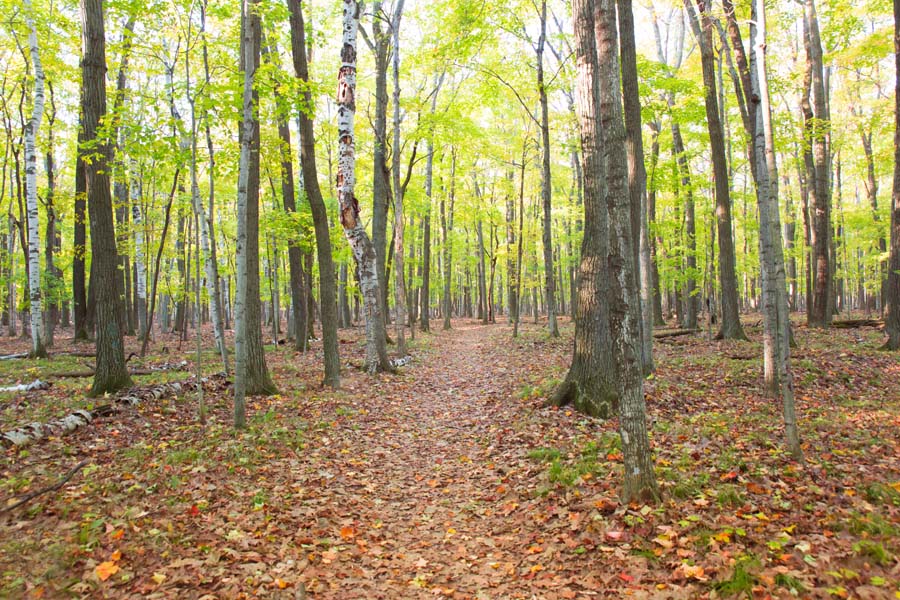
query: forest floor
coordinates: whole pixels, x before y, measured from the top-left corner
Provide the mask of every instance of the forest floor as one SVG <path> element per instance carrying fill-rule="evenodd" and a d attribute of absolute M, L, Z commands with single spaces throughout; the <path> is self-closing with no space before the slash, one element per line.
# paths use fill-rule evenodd
<path fill-rule="evenodd" d="M 658 371 L 646 384 L 651 434 L 664 501 L 659 506 L 621 505 L 617 499 L 622 467 L 616 425 L 542 404 L 565 373 L 573 327 L 565 321 L 562 339 L 550 339 L 541 327 L 528 323 L 514 340 L 509 327 L 456 319 L 452 331 L 421 334 L 410 344 L 413 361 L 396 375 L 367 376 L 351 365 L 363 362 L 362 328 L 341 331 L 342 389 L 332 391 L 321 388 L 321 345 L 304 356 L 285 346 L 269 346 L 267 356 L 280 395 L 250 401 L 248 429 L 232 430 L 230 388 L 220 385 L 207 389 L 208 424 L 198 425 L 196 393 L 144 403 L 82 427 L 71 434 L 4 451 L 0 460 L 0 510 L 24 495 L 54 483 L 82 459 L 90 462 L 61 487 L 0 516 L 0 597 L 289 598 L 612 598 L 783 597 L 894 598 L 900 589 L 900 357 L 876 351 L 883 336 L 873 328 L 819 332 L 798 328 L 794 360 L 800 427 L 807 462 L 796 464 L 783 453 L 779 406 L 761 394 L 759 329 L 751 318 L 747 328 L 754 342 L 716 343 L 701 334 L 657 340 Z M 103 402 L 84 399 L 90 378 L 54 378 L 50 390 L 0 393 L 0 432 Z M 0 386 L 91 367 L 92 358 L 58 355 L 50 361 L 0 361 Z M 192 344 L 161 338 L 143 365 L 192 359 Z M 139 377 L 139 385 L 184 379 L 189 373 L 165 371 Z M 3 340 L 0 351 L 27 351 L 27 341 Z M 91 349 L 62 338 L 56 350 Z M 203 358 L 206 373 L 217 369 L 213 352 Z"/>

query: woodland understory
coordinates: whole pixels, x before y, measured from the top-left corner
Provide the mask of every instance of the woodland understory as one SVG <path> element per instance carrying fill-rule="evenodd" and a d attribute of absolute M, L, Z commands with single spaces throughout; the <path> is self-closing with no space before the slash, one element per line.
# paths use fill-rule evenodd
<path fill-rule="evenodd" d="M 265 348 L 278 395 L 247 400 L 247 430 L 233 429 L 231 387 L 215 380 L 206 386 L 207 425 L 199 425 L 197 393 L 146 401 L 75 430 L 2 455 L 0 506 L 51 484 L 83 460 L 88 463 L 62 486 L 0 516 L 0 597 L 289 598 L 666 598 L 731 597 L 890 598 L 900 591 L 897 556 L 900 551 L 900 358 L 877 350 L 883 335 L 874 327 L 817 331 L 796 323 L 794 361 L 797 403 L 805 463 L 794 462 L 783 450 L 779 401 L 763 397 L 759 317 L 750 315 L 742 322 L 751 341 L 710 341 L 704 332 L 656 339 L 657 373 L 645 383 L 649 428 L 663 500 L 659 505 L 619 504 L 622 458 L 615 419 L 605 421 L 544 405 L 567 369 L 574 326 L 562 317 L 560 339 L 529 320 L 513 340 L 509 326 L 455 318 L 452 330 L 419 335 L 408 344 L 415 360 L 392 375 L 363 374 L 365 343 L 362 328 L 340 329 L 343 380 L 340 391 L 320 386 L 321 342 L 304 355 L 284 345 Z M 84 369 L 85 358 L 64 354 L 86 350 L 62 332 L 52 359 L 0 361 L 1 382 L 52 381 L 48 390 L 0 394 L 1 429 L 104 403 L 104 399 L 85 399 L 91 380 L 53 375 Z M 129 361 L 132 370 L 196 357 L 171 334 L 153 341 L 146 358 Z M 134 377 L 139 387 L 189 378 L 188 372 L 164 371 Z M 27 350 L 27 341 L 3 339 L 5 353 Z M 219 369 L 216 352 L 203 353 L 205 374 Z M 211 328 L 203 333 L 207 348 L 213 348 Z M 128 337 L 126 351 L 138 349 Z"/>

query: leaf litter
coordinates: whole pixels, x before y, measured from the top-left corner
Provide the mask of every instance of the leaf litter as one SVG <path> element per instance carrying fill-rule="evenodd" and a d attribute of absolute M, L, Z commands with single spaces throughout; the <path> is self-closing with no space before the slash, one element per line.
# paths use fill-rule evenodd
<path fill-rule="evenodd" d="M 622 466 L 615 424 L 542 405 L 564 374 L 571 343 L 571 324 L 558 341 L 528 323 L 514 341 L 508 328 L 458 320 L 452 331 L 420 335 L 411 346 L 414 359 L 397 374 L 372 377 L 347 367 L 338 392 L 320 387 L 321 346 L 303 356 L 282 345 L 266 354 L 280 395 L 252 400 L 248 430 L 235 433 L 230 426 L 230 391 L 208 393 L 209 424 L 199 428 L 193 394 L 141 405 L 65 436 L 4 456 L 0 494 L 10 501 L 53 480 L 82 458 L 92 462 L 64 488 L 3 516 L 0 522 L 0 595 L 5 597 L 290 598 L 604 598 L 788 597 L 889 598 L 900 592 L 900 495 L 899 358 L 875 351 L 878 333 L 864 331 L 865 345 L 845 331 L 821 333 L 799 328 L 794 364 L 806 464 L 796 464 L 783 453 L 778 403 L 762 394 L 758 343 L 710 343 L 701 336 L 670 338 L 655 345 L 659 369 L 646 385 L 651 434 L 664 501 L 659 506 L 621 505 L 617 498 Z M 51 390 L 16 401 L 15 415 L 50 410 L 65 390 Z M 361 330 L 341 330 L 343 361 L 361 360 Z"/>

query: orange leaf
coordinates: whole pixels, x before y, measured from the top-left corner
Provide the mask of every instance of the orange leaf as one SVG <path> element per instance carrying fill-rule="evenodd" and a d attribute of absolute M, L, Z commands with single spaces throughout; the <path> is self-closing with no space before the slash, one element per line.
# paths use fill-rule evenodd
<path fill-rule="evenodd" d="M 340 535 L 343 540 L 347 540 L 351 539 L 355 536 L 356 532 L 355 527 L 351 525 L 344 525 L 340 531 Z"/>
<path fill-rule="evenodd" d="M 118 561 L 120 560 L 122 555 L 120 550 L 115 550 L 111 555 L 110 560 L 113 561 Z"/>
<path fill-rule="evenodd" d="M 106 581 L 113 575 L 119 571 L 119 567 L 112 561 L 106 561 L 101 563 L 95 567 L 95 573 L 101 581 Z"/>
<path fill-rule="evenodd" d="M 274 581 L 275 585 L 280 589 L 285 589 L 287 586 L 287 582 L 277 577 Z"/>

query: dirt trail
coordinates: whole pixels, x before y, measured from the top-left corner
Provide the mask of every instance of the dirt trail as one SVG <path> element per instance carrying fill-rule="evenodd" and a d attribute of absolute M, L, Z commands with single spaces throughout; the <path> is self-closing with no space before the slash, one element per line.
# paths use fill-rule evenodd
<path fill-rule="evenodd" d="M 527 371 L 513 365 L 514 354 L 504 350 L 510 335 L 503 327 L 459 324 L 454 330 L 437 334 L 426 356 L 398 379 L 384 380 L 357 407 L 361 411 L 327 438 L 334 448 L 329 469 L 310 474 L 318 495 L 316 519 L 341 531 L 344 546 L 331 563 L 312 566 L 322 577 L 309 586 L 322 598 L 379 597 L 387 598 L 444 597 L 569 597 L 565 579 L 551 574 L 556 555 L 541 556 L 543 539 L 548 536 L 539 516 L 526 514 L 522 509 L 533 500 L 535 480 L 542 467 L 526 459 L 534 438 L 522 419 L 536 408 L 512 396 Z M 345 386 L 351 389 L 368 382 L 357 379 Z"/>

